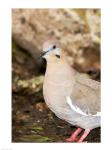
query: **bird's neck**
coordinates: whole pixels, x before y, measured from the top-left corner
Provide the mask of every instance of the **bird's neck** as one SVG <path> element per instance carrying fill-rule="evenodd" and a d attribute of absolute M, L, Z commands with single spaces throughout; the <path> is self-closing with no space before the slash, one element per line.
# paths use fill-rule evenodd
<path fill-rule="evenodd" d="M 62 77 L 64 74 L 64 76 L 68 74 L 69 75 L 70 74 L 74 75 L 74 71 L 75 72 L 73 68 L 72 68 L 64 57 L 63 58 L 59 57 L 61 58 L 58 58 L 54 56 L 50 57 L 49 58 L 47 61 L 47 65 L 46 72 L 48 74 L 57 75 L 55 74 L 60 75 L 61 73 Z"/>
<path fill-rule="evenodd" d="M 52 70 L 53 69 L 53 70 L 57 68 L 57 69 L 59 69 L 64 66 L 67 65 L 67 62 L 66 62 L 67 61 L 60 56 L 60 58 L 56 57 L 56 56 L 49 56 L 48 60 L 47 60 L 47 69 L 51 69 Z M 55 68 L 53 69 L 53 68 Z"/>

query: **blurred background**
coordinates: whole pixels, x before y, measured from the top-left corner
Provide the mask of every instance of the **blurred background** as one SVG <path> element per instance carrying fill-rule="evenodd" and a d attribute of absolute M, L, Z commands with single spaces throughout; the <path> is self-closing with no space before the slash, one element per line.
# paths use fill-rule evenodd
<path fill-rule="evenodd" d="M 100 81 L 100 22 L 101 17 L 100 14 L 100 9 L 12 9 L 12 142 L 65 142 L 65 140 L 77 127 L 72 126 L 66 122 L 56 117 L 49 109 L 46 105 L 44 101 L 42 92 L 42 88 L 46 66 L 46 62 L 42 59 L 39 59 L 39 55 L 42 49 L 43 42 L 49 39 L 57 39 L 71 66 L 76 69 L 80 72 L 88 74 L 91 78 L 95 80 Z M 93 130 L 87 138 L 88 142 L 100 142 L 100 128 L 98 128 Z"/>

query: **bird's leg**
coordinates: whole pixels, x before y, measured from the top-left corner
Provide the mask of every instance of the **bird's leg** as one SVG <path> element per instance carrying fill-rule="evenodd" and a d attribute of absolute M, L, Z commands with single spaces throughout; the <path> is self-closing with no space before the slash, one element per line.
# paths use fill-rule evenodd
<path fill-rule="evenodd" d="M 77 136 L 82 130 L 83 129 L 79 128 L 74 132 L 73 133 L 70 137 L 71 138 L 66 139 L 66 141 L 70 142 L 77 141 Z"/>
<path fill-rule="evenodd" d="M 80 138 L 77 142 L 79 143 L 83 142 L 86 143 L 86 141 L 83 141 L 87 136 L 90 132 L 90 130 L 85 130 L 81 137 Z"/>

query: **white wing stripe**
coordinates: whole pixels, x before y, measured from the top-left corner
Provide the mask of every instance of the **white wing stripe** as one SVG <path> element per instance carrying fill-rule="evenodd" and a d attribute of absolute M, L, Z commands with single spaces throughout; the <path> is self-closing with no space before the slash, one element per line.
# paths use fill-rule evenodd
<path fill-rule="evenodd" d="M 90 114 L 87 114 L 82 111 L 77 105 L 73 105 L 72 102 L 71 98 L 69 96 L 68 95 L 66 99 L 68 105 L 69 105 L 71 109 L 80 114 L 86 116 L 100 116 L 100 112 L 96 112 L 98 113 L 94 115 Z"/>

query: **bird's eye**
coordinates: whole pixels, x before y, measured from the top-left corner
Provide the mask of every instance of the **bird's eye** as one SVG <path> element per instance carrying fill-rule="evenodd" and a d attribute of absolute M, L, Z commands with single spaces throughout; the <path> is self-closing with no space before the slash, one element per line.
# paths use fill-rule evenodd
<path fill-rule="evenodd" d="M 56 45 L 53 45 L 53 49 L 57 48 L 56 47 Z"/>

